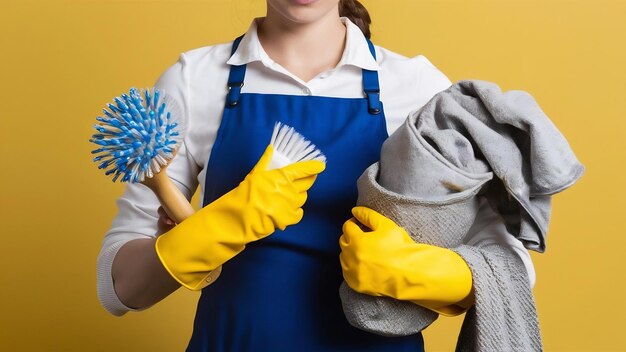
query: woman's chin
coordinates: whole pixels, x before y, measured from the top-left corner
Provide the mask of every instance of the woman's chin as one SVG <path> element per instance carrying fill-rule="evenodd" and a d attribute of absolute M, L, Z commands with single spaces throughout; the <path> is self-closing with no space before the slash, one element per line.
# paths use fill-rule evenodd
<path fill-rule="evenodd" d="M 301 24 L 312 23 L 327 15 L 331 10 L 337 6 L 339 0 L 268 0 L 268 7 L 271 6 L 273 10 L 286 20 L 290 22 Z"/>

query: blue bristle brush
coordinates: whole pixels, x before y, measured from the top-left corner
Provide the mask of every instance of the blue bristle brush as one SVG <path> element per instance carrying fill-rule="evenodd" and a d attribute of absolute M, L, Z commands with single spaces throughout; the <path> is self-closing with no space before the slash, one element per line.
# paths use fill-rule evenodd
<path fill-rule="evenodd" d="M 173 154 L 180 144 L 182 140 L 185 123 L 181 118 L 183 114 L 175 101 L 156 88 L 138 91 L 134 86 L 128 94 L 124 94 L 114 99 L 115 104 L 109 102 L 108 109 L 103 109 L 104 117 L 100 116 L 96 118 L 101 124 L 93 126 L 99 133 L 93 135 L 91 141 L 101 147 L 91 152 L 98 155 L 93 160 L 99 163 L 99 169 L 107 169 L 105 175 L 113 175 L 113 182 L 121 176 L 121 182 L 141 182 L 147 177 L 151 177 L 155 174 L 173 158 Z"/>
<path fill-rule="evenodd" d="M 183 140 L 186 124 L 181 108 L 172 97 L 155 87 L 138 90 L 133 87 L 130 92 L 114 98 L 112 103 L 107 104 L 108 109 L 103 109 L 104 116 L 99 116 L 95 119 L 100 123 L 94 126 L 96 132 L 89 141 L 99 146 L 91 154 L 98 154 L 93 160 L 98 163 L 98 168 L 105 169 L 105 175 L 112 175 L 112 181 L 130 182 L 134 183 L 139 182 L 150 187 L 171 219 L 179 223 L 196 212 L 186 198 L 163 171 L 174 157 Z"/>

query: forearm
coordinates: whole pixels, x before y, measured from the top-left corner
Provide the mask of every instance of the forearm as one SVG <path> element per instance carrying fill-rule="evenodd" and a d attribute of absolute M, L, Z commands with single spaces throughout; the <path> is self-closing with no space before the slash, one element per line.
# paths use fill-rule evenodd
<path fill-rule="evenodd" d="M 166 270 L 156 254 L 155 247 L 155 239 L 142 239 L 130 240 L 120 248 L 113 261 L 111 270 L 115 291 L 121 302 L 129 307 L 138 309 L 150 306 L 162 300 L 181 286 Z"/>

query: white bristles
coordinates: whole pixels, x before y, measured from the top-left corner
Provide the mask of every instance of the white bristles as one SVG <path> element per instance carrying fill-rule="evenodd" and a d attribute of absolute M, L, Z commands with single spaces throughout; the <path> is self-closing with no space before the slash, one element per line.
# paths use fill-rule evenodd
<path fill-rule="evenodd" d="M 276 122 L 272 135 L 270 143 L 274 148 L 274 152 L 268 169 L 273 169 L 280 168 L 299 161 L 310 160 L 318 160 L 326 163 L 325 155 L 312 143 L 299 133 L 293 128 L 280 122 Z"/>

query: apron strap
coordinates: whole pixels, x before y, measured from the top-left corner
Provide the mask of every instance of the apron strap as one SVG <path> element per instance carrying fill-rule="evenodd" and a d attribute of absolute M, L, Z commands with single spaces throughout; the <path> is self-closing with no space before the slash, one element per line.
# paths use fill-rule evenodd
<path fill-rule="evenodd" d="M 380 92 L 378 72 L 373 70 L 362 69 L 362 77 L 364 92 L 367 98 L 368 102 L 368 110 L 370 114 L 379 114 L 382 110 L 382 105 L 380 99 Z M 370 40 L 366 38 L 372 56 L 376 59 L 375 49 L 373 44 Z"/>
<path fill-rule="evenodd" d="M 373 70 L 362 69 L 362 79 L 364 92 L 368 101 L 368 110 L 370 114 L 379 114 L 382 110 L 382 105 L 380 99 L 380 92 L 378 72 Z M 231 65 L 228 81 L 228 94 L 226 100 L 226 108 L 232 108 L 237 106 L 243 84 L 246 71 L 246 64 L 242 65 Z M 243 37 L 243 34 L 234 40 L 231 52 L 232 57 Z M 374 46 L 370 40 L 366 39 L 372 56 L 376 59 Z"/>
<path fill-rule="evenodd" d="M 232 108 L 237 106 L 239 98 L 243 84 L 246 71 L 246 64 L 242 65 L 232 65 L 229 73 L 228 84 L 228 94 L 226 100 L 226 108 Z M 243 34 L 234 40 L 231 52 L 231 56 L 234 54 L 239 44 L 243 37 Z"/>

